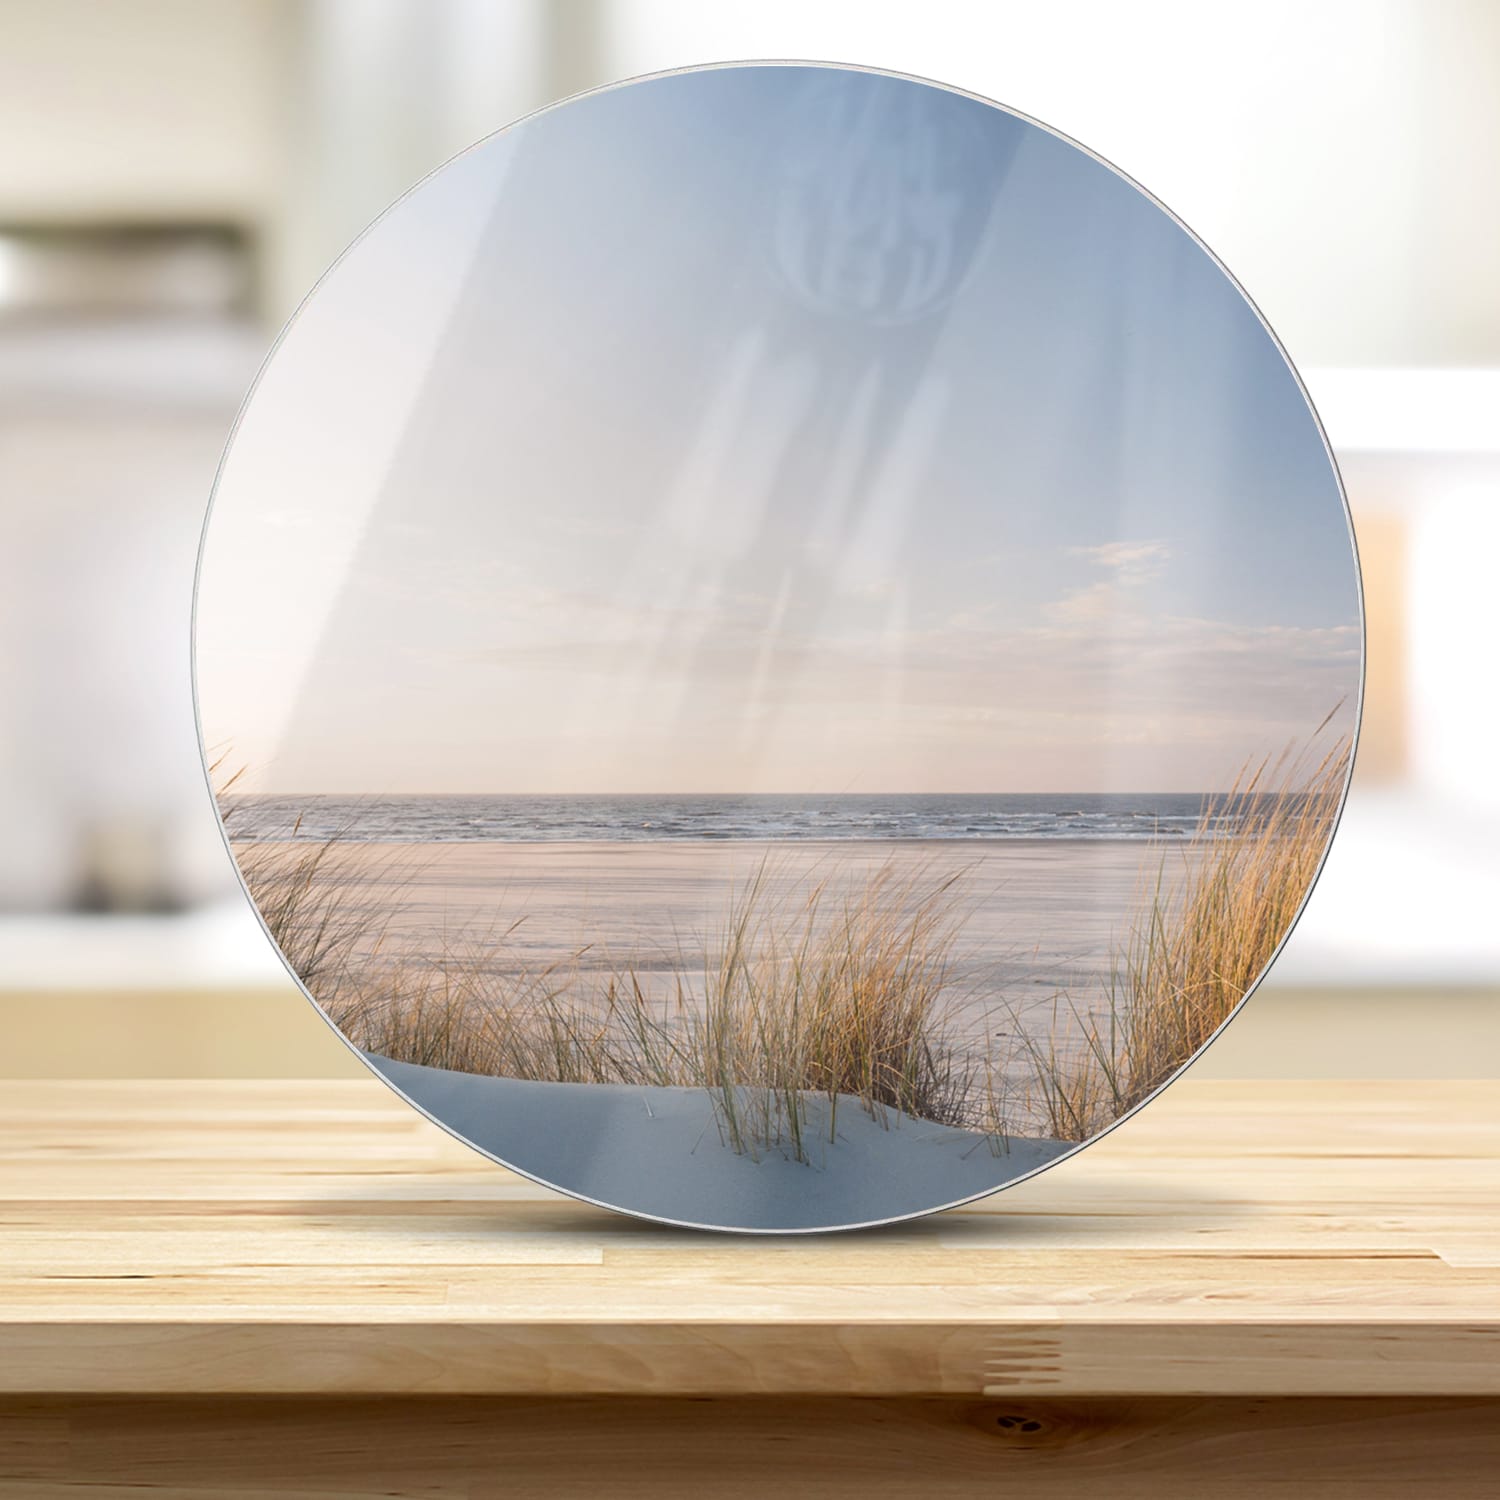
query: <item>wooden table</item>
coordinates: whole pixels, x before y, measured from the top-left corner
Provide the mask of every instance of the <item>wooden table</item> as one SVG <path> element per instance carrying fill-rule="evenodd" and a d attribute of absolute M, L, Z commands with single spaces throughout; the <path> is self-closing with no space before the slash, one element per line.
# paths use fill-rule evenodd
<path fill-rule="evenodd" d="M 1224 1083 L 1187 1079 L 1077 1159 L 978 1206 L 891 1229 L 820 1238 L 734 1239 L 655 1227 L 577 1205 L 490 1166 L 369 1081 L 9 1083 L 0 1119 L 0 1497 L 280 1497 L 720 1494 L 1134 1496 L 1496 1495 L 1500 1482 L 1500 1083 Z"/>

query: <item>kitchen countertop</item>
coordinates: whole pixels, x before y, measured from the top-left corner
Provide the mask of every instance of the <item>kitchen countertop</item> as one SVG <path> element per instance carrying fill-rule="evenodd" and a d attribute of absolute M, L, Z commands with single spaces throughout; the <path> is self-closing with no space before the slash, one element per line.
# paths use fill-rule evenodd
<path fill-rule="evenodd" d="M 1188 1077 L 1077 1158 L 981 1203 L 901 1226 L 826 1237 L 736 1239 L 654 1226 L 572 1202 L 487 1163 L 371 1080 L 8 1083 L 0 1111 L 0 1383 L 7 1393 L 230 1393 L 1019 1395 L 1500 1394 L 1500 1082 L 1199 1082 Z"/>

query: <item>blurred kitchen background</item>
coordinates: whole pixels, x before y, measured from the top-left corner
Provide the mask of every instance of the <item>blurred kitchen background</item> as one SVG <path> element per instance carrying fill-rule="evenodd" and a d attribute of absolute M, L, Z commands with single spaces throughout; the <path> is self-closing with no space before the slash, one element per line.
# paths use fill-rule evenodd
<path fill-rule="evenodd" d="M 1495 564 L 1500 538 L 1500 10 L 1495 0 L 1263 0 L 1255 6 L 1085 0 L 1072 4 L 604 0 L 0 0 L 0 1023 L 0 1075 L 336 1074 L 355 1067 L 282 971 L 233 882 L 197 760 L 188 669 L 192 566 L 214 470 L 238 404 L 277 329 L 339 250 L 401 190 L 470 142 L 546 102 L 613 79 L 679 65 L 736 58 L 801 57 L 873 64 L 949 81 L 1018 108 L 1090 145 L 1153 191 L 1206 240 L 1254 297 L 1303 374 L 1343 466 L 1363 559 L 1369 623 L 1367 710 L 1354 791 L 1323 880 L 1269 981 L 1201 1066 L 1220 1075 L 1484 1074 L 1500 1062 L 1500 775 L 1496 775 Z"/>

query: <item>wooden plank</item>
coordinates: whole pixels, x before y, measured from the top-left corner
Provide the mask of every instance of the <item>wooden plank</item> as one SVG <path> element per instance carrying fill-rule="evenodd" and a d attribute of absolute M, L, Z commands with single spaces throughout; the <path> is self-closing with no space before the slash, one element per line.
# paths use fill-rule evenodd
<path fill-rule="evenodd" d="M 5 1500 L 245 1500 L 376 1500 L 490 1500 L 599 1494 L 631 1500 L 710 1495 L 761 1500 L 767 1493 L 814 1494 L 836 1500 L 912 1494 L 928 1497 L 1023 1494 L 1034 1500 L 1160 1500 L 1164 1496 L 1259 1500 L 1269 1494 L 1373 1500 L 1419 1495 L 1447 1500 L 1491 1495 L 1500 1455 L 1500 1407 L 1491 1402 L 1319 1400 L 911 1401 L 814 1398 L 706 1402 L 566 1399 L 547 1401 L 45 1401 L 0 1407 L 0 1496 Z"/>
<path fill-rule="evenodd" d="M 43 1390 L 132 1395 L 247 1394 L 526 1395 L 553 1394 L 732 1396 L 769 1394 L 1034 1395 L 1182 1394 L 1241 1396 L 1271 1391 L 1292 1395 L 1500 1395 L 1493 1323 L 1264 1321 L 1129 1324 L 1032 1322 L 1005 1314 L 971 1327 L 915 1321 L 900 1324 L 490 1323 L 269 1323 L 260 1321 L 13 1324 L 0 1340 L 5 1395 Z"/>
<path fill-rule="evenodd" d="M 1038 1178 L 969 1208 L 884 1230 L 829 1237 L 728 1238 L 640 1223 L 564 1199 L 483 1161 L 370 1080 L 12 1083 L 0 1111 L 0 1391 L 108 1394 L 749 1395 L 1105 1397 L 1287 1394 L 1500 1396 L 1500 1082 L 1200 1082 L 1189 1077 L 1094 1147 Z"/>

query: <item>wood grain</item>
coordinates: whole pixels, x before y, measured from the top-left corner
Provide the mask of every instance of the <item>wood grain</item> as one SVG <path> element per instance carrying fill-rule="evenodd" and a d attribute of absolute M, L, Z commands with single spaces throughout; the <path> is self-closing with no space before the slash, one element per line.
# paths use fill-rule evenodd
<path fill-rule="evenodd" d="M 639 1223 L 576 1204 L 496 1168 L 446 1136 L 372 1080 L 10 1083 L 0 1110 L 0 1392 L 90 1395 L 542 1396 L 949 1397 L 1006 1401 L 1281 1396 L 1500 1397 L 1500 1082 L 1203 1082 L 1187 1079 L 1079 1157 L 977 1206 L 886 1230 L 822 1238 L 726 1239 Z"/>
<path fill-rule="evenodd" d="M 897 1495 L 936 1497 L 1023 1495 L 1030 1500 L 1161 1500 L 1161 1496 L 1246 1500 L 1281 1494 L 1301 1500 L 1488 1499 L 1500 1461 L 1500 1405 L 1489 1401 L 1115 1399 L 1089 1402 L 813 1398 L 705 1401 L 637 1398 L 362 1400 L 33 1401 L 0 1407 L 0 1500 L 245 1500 L 365 1500 L 490 1500 L 598 1494 L 629 1500 L 786 1495 L 851 1500 Z"/>

